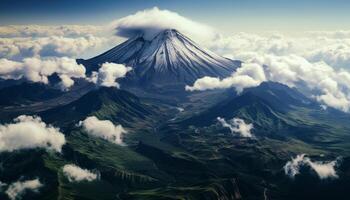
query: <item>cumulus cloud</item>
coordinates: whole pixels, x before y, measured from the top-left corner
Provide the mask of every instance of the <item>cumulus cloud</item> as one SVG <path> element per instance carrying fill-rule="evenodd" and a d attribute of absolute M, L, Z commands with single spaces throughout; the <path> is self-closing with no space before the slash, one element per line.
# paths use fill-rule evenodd
<path fill-rule="evenodd" d="M 90 81 L 101 86 L 110 87 L 115 87 L 119 88 L 120 86 L 116 81 L 118 80 L 117 79 L 125 77 L 125 75 L 133 68 L 129 67 L 126 67 L 126 66 L 122 64 L 110 63 L 107 62 L 102 64 L 98 71 L 99 72 L 93 72 L 90 78 L 89 79 Z"/>
<path fill-rule="evenodd" d="M 226 128 L 229 128 L 232 134 L 234 133 L 238 133 L 243 137 L 252 137 L 251 130 L 252 128 L 253 130 L 253 124 L 246 124 L 243 119 L 238 118 L 234 118 L 230 120 L 227 122 L 224 118 L 218 117 L 217 118 L 217 119 L 222 126 Z"/>
<path fill-rule="evenodd" d="M 40 82 L 45 84 L 49 84 L 48 77 L 56 73 L 60 78 L 62 82 L 61 83 L 64 89 L 69 89 L 74 83 L 73 78 L 85 78 L 85 68 L 83 65 L 77 64 L 75 60 L 67 57 L 57 58 L 50 58 L 42 59 L 35 57 L 30 58 L 25 58 L 20 62 L 9 60 L 4 58 L 0 60 L 0 78 L 5 79 L 13 79 L 17 80 L 23 78 L 33 82 Z"/>
<path fill-rule="evenodd" d="M 99 37 L 92 35 L 88 35 L 76 38 L 72 38 L 60 36 L 56 36 L 33 38 L 0 38 L 0 56 L 4 58 L 16 60 L 20 60 L 27 57 L 62 57 L 66 56 L 71 57 L 80 57 L 84 55 L 89 51 L 96 52 L 104 47 L 109 46 L 108 44 L 116 42 L 114 37 L 109 38 L 107 37 Z"/>
<path fill-rule="evenodd" d="M 312 93 L 308 95 L 323 104 L 343 111 L 348 112 L 350 108 L 350 72 L 343 69 L 336 69 L 323 62 L 312 63 L 302 57 L 296 55 L 282 56 L 278 56 L 270 54 L 266 55 L 247 54 L 245 59 L 247 62 L 229 77 L 225 78 L 221 80 L 214 77 L 206 77 L 196 80 L 193 86 L 186 86 L 186 90 L 191 91 L 234 87 L 239 94 L 245 88 L 254 87 L 265 81 L 272 81 L 281 83 L 289 86 L 303 89 L 307 88 Z"/>
<path fill-rule="evenodd" d="M 337 160 L 325 162 L 311 161 L 311 159 L 304 154 L 299 154 L 301 155 L 298 155 L 290 161 L 288 161 L 284 167 L 285 174 L 293 178 L 298 174 L 300 174 L 300 167 L 303 166 L 308 166 L 313 170 L 314 170 L 320 179 L 333 178 L 338 178 L 338 176 L 335 169 L 336 166 L 338 161 Z"/>
<path fill-rule="evenodd" d="M 304 58 L 296 55 L 284 56 L 265 55 L 258 57 L 258 59 L 255 58 L 255 62 L 259 62 L 261 65 L 265 65 L 265 74 L 268 80 L 282 83 L 292 87 L 300 87 L 300 85 L 305 86 L 312 92 L 314 98 L 323 104 L 346 112 L 349 111 L 350 105 L 349 90 L 350 92 L 349 81 L 350 73 L 345 70 L 337 70 L 330 66 L 324 62 L 311 63 Z"/>
<path fill-rule="evenodd" d="M 72 164 L 68 164 L 63 167 L 63 172 L 64 174 L 68 179 L 71 182 L 90 181 L 88 182 L 93 181 L 99 179 L 99 175 L 98 173 L 94 173 L 86 169 L 83 169 L 76 165 Z"/>
<path fill-rule="evenodd" d="M 35 148 L 44 148 L 48 150 L 55 150 L 53 151 L 61 152 L 62 147 L 65 143 L 65 136 L 56 128 L 43 122 L 40 117 L 22 115 L 14 119 L 14 123 L 8 124 L 0 125 L 0 152 L 6 151 L 11 152 L 17 150 Z"/>
<path fill-rule="evenodd" d="M 86 132 L 90 135 L 97 137 L 99 137 L 114 143 L 117 144 L 123 144 L 122 138 L 123 134 L 124 134 L 128 132 L 120 125 L 114 125 L 111 121 L 107 120 L 100 120 L 96 117 L 94 116 L 90 116 L 92 117 L 88 117 L 84 120 L 79 122 L 79 125 L 83 127 Z"/>
<path fill-rule="evenodd" d="M 26 191 L 30 190 L 34 192 L 39 192 L 39 188 L 40 188 L 44 185 L 38 180 L 40 179 L 32 179 L 34 180 L 18 181 L 11 184 L 10 184 L 6 191 L 6 193 L 11 200 L 21 199 L 23 195 L 24 195 Z"/>
<path fill-rule="evenodd" d="M 256 63 L 264 67 L 264 72 L 267 80 L 279 82 L 292 87 L 297 87 L 306 86 L 312 97 L 321 103 L 334 108 L 347 112 L 350 107 L 349 78 L 350 74 L 347 69 L 350 65 L 350 36 L 349 31 L 319 31 L 317 32 L 306 32 L 288 35 L 274 32 L 268 32 L 260 34 L 238 33 L 228 36 L 221 35 L 212 43 L 207 44 L 210 49 L 223 55 L 249 63 Z M 212 78 L 210 85 L 222 83 L 218 85 L 224 87 L 224 82 Z M 228 84 L 228 87 L 235 87 Z"/>
<path fill-rule="evenodd" d="M 193 21 L 174 12 L 167 10 L 162 10 L 156 7 L 144 10 L 117 20 L 113 23 L 116 28 L 117 35 L 124 37 L 133 37 L 137 35 L 143 35 L 145 39 L 150 40 L 157 34 L 161 31 L 167 29 L 176 29 L 184 34 L 189 36 L 198 40 L 203 40 L 208 38 L 213 38 L 215 35 L 214 31 L 210 27 L 200 23 Z"/>
<path fill-rule="evenodd" d="M 202 78 L 196 80 L 192 87 L 187 85 L 185 88 L 188 91 L 192 91 L 199 90 L 199 91 L 211 89 L 216 89 L 234 87 L 239 94 L 246 88 L 258 86 L 262 82 L 266 80 L 265 74 L 262 66 L 254 63 L 243 63 L 241 67 L 229 77 L 221 79 L 214 77 L 210 77 L 206 76 Z"/>

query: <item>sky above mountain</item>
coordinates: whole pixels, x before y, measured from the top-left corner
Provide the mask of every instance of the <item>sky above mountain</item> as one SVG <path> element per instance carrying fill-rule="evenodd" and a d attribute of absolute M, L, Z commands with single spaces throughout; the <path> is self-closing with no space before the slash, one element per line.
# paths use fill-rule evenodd
<path fill-rule="evenodd" d="M 245 1 L 237 0 L 222 0 L 218 1 L 202 0 L 186 0 L 170 1 L 150 0 L 146 1 L 138 0 L 131 0 L 125 1 L 113 0 L 97 1 L 87 0 L 83 1 L 75 0 L 53 0 L 49 1 L 33 0 L 1 0 L 0 13 L 0 22 L 2 25 L 7 24 L 21 24 L 25 23 L 46 24 L 96 24 L 105 23 L 112 20 L 143 9 L 156 6 L 162 9 L 176 10 L 179 14 L 186 16 L 197 21 L 204 22 L 212 26 L 219 28 L 224 31 L 250 31 L 273 30 L 321 30 L 344 29 L 350 28 L 350 24 L 346 22 L 350 21 L 350 15 L 348 11 L 350 8 L 350 2 L 346 0 L 297 0 L 293 1 L 285 0 L 249 0 Z"/>

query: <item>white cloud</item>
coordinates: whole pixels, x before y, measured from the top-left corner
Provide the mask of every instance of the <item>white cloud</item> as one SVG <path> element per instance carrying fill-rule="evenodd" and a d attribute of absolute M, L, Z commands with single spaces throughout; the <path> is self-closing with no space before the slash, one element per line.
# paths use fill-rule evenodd
<path fill-rule="evenodd" d="M 61 57 L 65 56 L 70 57 L 80 57 L 91 51 L 97 54 L 96 50 L 101 50 L 110 45 L 117 42 L 117 39 L 114 37 L 100 37 L 92 35 L 88 35 L 76 38 L 72 38 L 60 36 L 56 36 L 33 38 L 0 38 L 0 56 L 4 58 L 16 60 L 20 60 L 27 57 Z"/>
<path fill-rule="evenodd" d="M 293 178 L 298 174 L 300 173 L 300 166 L 303 165 L 304 161 L 305 154 L 302 154 L 298 155 L 290 161 L 289 161 L 285 164 L 284 169 L 285 174 Z"/>
<path fill-rule="evenodd" d="M 45 84 L 49 84 L 48 77 L 56 73 L 61 79 L 61 84 L 65 89 L 69 89 L 74 83 L 73 78 L 85 78 L 85 68 L 83 65 L 77 64 L 75 60 L 67 57 L 56 58 L 48 58 L 42 59 L 35 57 L 30 58 L 26 58 L 20 62 L 9 60 L 4 58 L 0 60 L 0 66 L 5 66 L 0 68 L 0 78 L 7 79 L 13 79 L 17 80 L 23 78 L 33 82 L 40 82 Z"/>
<path fill-rule="evenodd" d="M 311 168 L 316 172 L 319 177 L 319 178 L 323 179 L 330 178 L 337 178 L 338 176 L 336 172 L 335 167 L 337 164 L 337 160 L 332 161 L 328 162 L 313 162 L 308 158 L 307 157 L 306 161 Z"/>
<path fill-rule="evenodd" d="M 12 124 L 8 124 L 0 125 L 0 152 L 7 151 L 11 152 L 17 150 L 35 148 L 44 148 L 55 151 L 60 152 L 62 147 L 65 143 L 65 136 L 56 128 L 43 122 L 39 117 L 22 115 L 17 117 Z"/>
<path fill-rule="evenodd" d="M 350 85 L 341 82 L 348 81 L 349 71 L 344 69 L 348 69 L 350 65 L 350 31 L 336 31 L 320 32 L 303 32 L 291 34 L 286 34 L 274 32 L 264 32 L 259 34 L 241 33 L 236 33 L 226 37 L 222 35 L 215 40 L 206 44 L 209 49 L 231 58 L 241 60 L 247 63 L 257 63 L 261 65 L 267 65 L 270 72 L 266 75 L 269 80 L 280 82 L 292 86 L 299 82 L 306 82 L 307 86 L 318 91 L 313 96 L 321 96 L 317 100 L 332 107 L 345 111 L 349 111 L 349 87 L 343 85 Z M 322 86 L 318 84 L 321 80 L 329 78 L 334 80 L 338 83 L 338 87 L 325 90 Z"/>
<path fill-rule="evenodd" d="M 161 31 L 167 29 L 175 29 L 192 38 L 202 41 L 209 38 L 213 38 L 215 34 L 213 30 L 208 26 L 191 20 L 182 16 L 177 13 L 167 10 L 161 10 L 155 6 L 154 8 L 150 9 L 143 10 L 131 15 L 119 19 L 112 23 L 116 26 L 117 35 L 124 37 L 131 37 L 142 34 L 146 39 L 150 40 L 157 34 Z"/>
<path fill-rule="evenodd" d="M 223 127 L 228 128 L 230 129 L 231 133 L 238 133 L 243 137 L 252 137 L 251 130 L 252 128 L 253 130 L 253 124 L 246 124 L 243 119 L 238 118 L 234 118 L 230 120 L 227 122 L 224 118 L 218 117 L 217 118 L 217 119 Z"/>
<path fill-rule="evenodd" d="M 209 48 L 214 51 L 234 59 L 239 59 L 245 61 L 245 55 L 251 54 L 262 55 L 269 54 L 277 56 L 284 56 L 295 55 L 303 57 L 310 62 L 318 62 L 323 61 L 335 68 L 345 68 L 349 67 L 350 61 L 349 49 L 350 47 L 350 31 L 332 31 L 328 32 L 301 32 L 293 34 L 287 34 L 275 32 L 263 32 L 258 34 L 246 33 L 243 32 L 232 34 L 228 36 L 220 35 L 214 40 L 209 40 L 204 44 Z"/>
<path fill-rule="evenodd" d="M 298 155 L 290 161 L 288 161 L 284 167 L 285 174 L 293 178 L 298 174 L 300 174 L 300 167 L 303 166 L 308 166 L 313 170 L 314 170 L 319 177 L 320 179 L 333 178 L 338 178 L 335 168 L 337 164 L 337 160 L 326 162 L 311 161 L 311 159 L 304 154 L 299 154 L 301 155 Z"/>
<path fill-rule="evenodd" d="M 99 175 L 90 171 L 89 170 L 80 168 L 80 167 L 73 164 L 68 164 L 63 167 L 63 172 L 70 182 L 91 181 L 99 179 Z"/>
<path fill-rule="evenodd" d="M 219 78 L 211 77 L 207 76 L 196 80 L 193 86 L 186 86 L 185 90 L 189 91 L 215 89 L 234 87 L 239 94 L 246 88 L 258 86 L 262 82 L 266 80 L 265 74 L 262 66 L 258 64 L 252 63 L 242 63 L 241 67 L 229 77 L 225 78 L 221 80 Z"/>
<path fill-rule="evenodd" d="M 98 72 L 93 72 L 91 77 L 88 79 L 92 82 L 101 86 L 110 87 L 115 87 L 119 88 L 120 86 L 116 81 L 118 80 L 117 79 L 125 77 L 128 72 L 133 69 L 130 67 L 126 67 L 126 66 L 122 64 L 111 63 L 105 62 L 107 63 L 103 63 Z"/>
<path fill-rule="evenodd" d="M 39 180 L 40 179 L 35 179 L 31 180 L 23 181 L 18 181 L 11 184 L 9 186 L 6 191 L 6 193 L 11 200 L 21 199 L 23 194 L 28 190 L 30 190 L 34 192 L 38 192 L 39 190 L 43 185 Z"/>
<path fill-rule="evenodd" d="M 254 87 L 265 81 L 271 81 L 278 82 L 293 87 L 305 89 L 305 86 L 311 93 L 313 98 L 323 104 L 343 111 L 348 112 L 350 108 L 350 72 L 343 69 L 336 70 L 324 62 L 312 63 L 302 57 L 296 55 L 282 56 L 278 56 L 270 54 L 263 55 L 253 54 L 246 54 L 246 62 L 230 76 L 221 80 L 213 77 L 206 77 L 199 79 L 191 86 L 186 86 L 186 90 L 190 91 L 197 90 L 202 90 L 234 87 L 239 94 L 244 88 Z"/>
<path fill-rule="evenodd" d="M 56 35 L 54 36 L 77 37 L 88 35 L 90 34 L 97 35 L 104 34 L 106 28 L 105 26 L 85 25 L 61 25 L 57 26 L 51 25 L 53 26 L 45 25 L 8 25 L 6 26 L 0 26 L 0 37 L 5 37 L 9 38 L 14 37 L 46 37 Z"/>
<path fill-rule="evenodd" d="M 107 120 L 100 120 L 94 116 L 90 116 L 92 117 L 87 117 L 84 121 L 80 121 L 79 123 L 85 130 L 88 134 L 93 136 L 102 138 L 107 140 L 116 144 L 123 144 L 122 137 L 123 133 L 124 134 L 128 132 L 120 125 L 114 125 L 111 121 Z"/>

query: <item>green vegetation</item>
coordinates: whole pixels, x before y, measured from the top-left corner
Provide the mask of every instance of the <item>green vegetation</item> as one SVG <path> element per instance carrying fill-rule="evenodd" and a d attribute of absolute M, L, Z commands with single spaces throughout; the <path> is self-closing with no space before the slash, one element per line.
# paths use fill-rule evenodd
<path fill-rule="evenodd" d="M 350 183 L 349 135 L 350 126 L 347 122 L 349 115 L 332 110 L 321 110 L 317 105 L 306 103 L 304 97 L 292 90 L 282 93 L 283 86 L 264 85 L 258 90 L 249 90 L 239 96 L 229 95 L 223 90 L 224 98 L 219 102 L 219 93 L 197 93 L 178 106 L 184 107 L 186 111 L 180 112 L 171 105 L 162 104 L 149 98 L 145 101 L 125 91 L 105 88 L 90 92 L 74 102 L 39 113 L 45 122 L 51 123 L 60 128 L 65 133 L 67 142 L 64 146 L 61 154 L 35 149 L 0 154 L 0 180 L 7 183 L 13 182 L 24 176 L 28 178 L 38 177 L 45 186 L 37 193 L 28 193 L 24 198 L 73 200 L 82 199 L 178 199 L 264 199 L 264 191 L 270 199 L 347 199 L 348 192 L 346 188 Z M 344 157 L 341 165 L 337 170 L 340 179 L 320 181 L 316 174 L 307 169 L 293 180 L 286 176 L 283 171 L 283 166 L 291 157 L 303 152 L 319 160 L 332 160 L 339 156 Z M 123 125 L 128 131 L 124 138 L 125 145 L 119 145 L 89 135 L 75 124 L 91 115 Z M 254 125 L 253 134 L 255 138 L 243 138 L 233 134 L 216 122 L 218 116 L 228 119 L 239 117 Z M 72 163 L 100 174 L 100 179 L 95 181 L 69 182 L 62 172 L 62 166 Z M 7 199 L 6 195 L 0 192 L 0 199 Z"/>

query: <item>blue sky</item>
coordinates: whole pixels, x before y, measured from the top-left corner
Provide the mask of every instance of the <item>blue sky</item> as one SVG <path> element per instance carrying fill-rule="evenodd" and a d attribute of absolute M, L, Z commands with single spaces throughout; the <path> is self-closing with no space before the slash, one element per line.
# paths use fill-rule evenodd
<path fill-rule="evenodd" d="M 137 11 L 157 6 L 161 9 L 166 9 L 171 10 L 196 21 L 202 22 L 221 29 L 229 31 L 272 30 L 329 30 L 350 29 L 350 1 L 346 0 L 292 0 L 270 0 L 266 1 L 260 0 L 223 0 L 219 1 L 199 0 L 178 0 L 174 1 L 166 0 L 130 0 L 126 1 L 110 0 L 99 1 L 85 0 L 81 1 L 75 0 L 0 0 L 0 24 L 79 24 L 97 24 L 106 23 L 110 21 L 136 12 Z"/>

